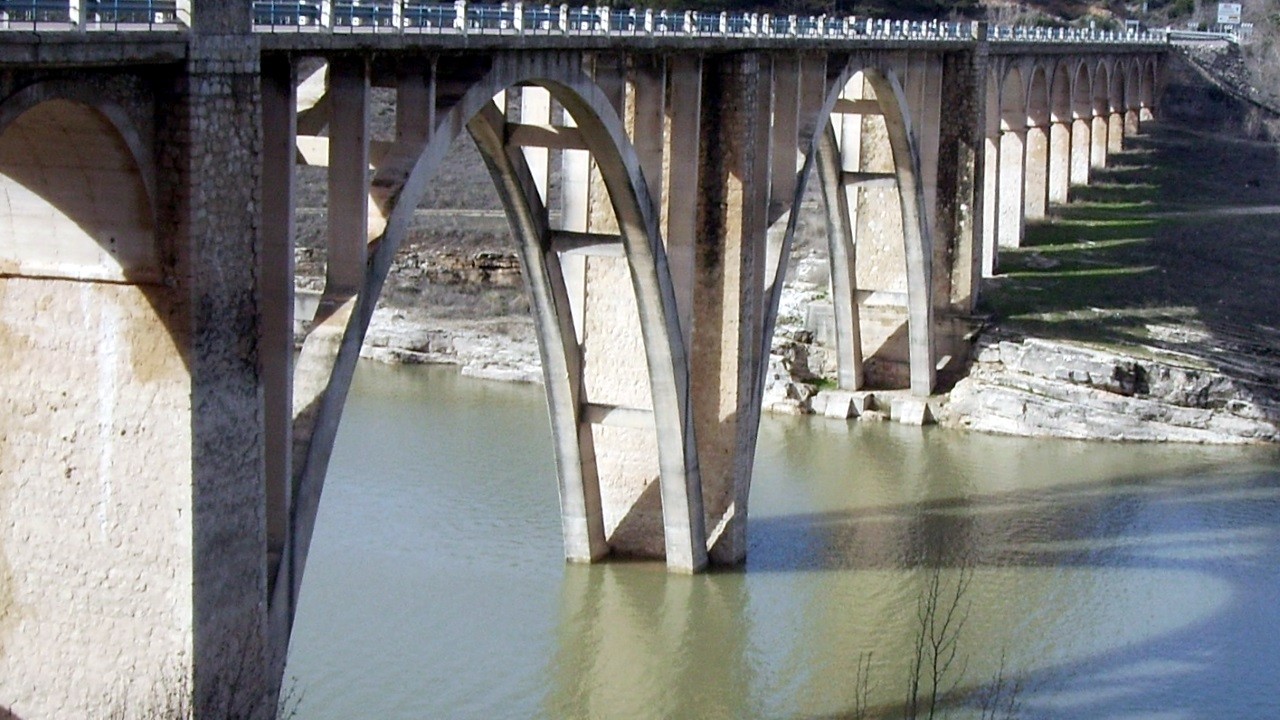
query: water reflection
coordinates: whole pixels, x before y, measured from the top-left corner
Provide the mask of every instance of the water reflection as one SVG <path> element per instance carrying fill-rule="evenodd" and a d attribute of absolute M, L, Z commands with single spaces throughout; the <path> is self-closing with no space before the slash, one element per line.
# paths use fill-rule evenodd
<path fill-rule="evenodd" d="M 965 603 L 962 692 L 982 688 L 1004 662 L 1026 682 L 1025 717 L 1077 720 L 1100 718 L 1280 718 L 1274 669 L 1280 665 L 1274 629 L 1280 622 L 1280 458 L 1274 450 L 1123 446 L 1024 441 L 899 427 L 769 419 L 762 426 L 745 571 L 689 577 L 667 575 L 655 562 L 565 567 L 559 560 L 559 531 L 550 445 L 539 390 L 477 384 L 431 373 L 363 367 L 335 456 L 304 591 L 290 666 L 307 691 L 302 718 L 541 717 L 847 718 L 853 707 L 859 657 L 871 653 L 871 705 L 892 716 L 903 704 L 920 592 L 936 570 L 949 583 L 960 573 L 973 573 Z"/>
<path fill-rule="evenodd" d="M 556 718 L 583 717 L 666 717 L 749 718 L 751 699 L 744 691 L 756 685 L 758 669 L 749 660 L 750 619 L 741 612 L 746 600 L 741 576 L 670 576 L 661 566 L 649 563 L 626 566 L 567 566 L 562 583 L 561 623 L 557 632 L 558 650 L 547 672 L 555 681 L 545 700 L 545 716 Z"/>

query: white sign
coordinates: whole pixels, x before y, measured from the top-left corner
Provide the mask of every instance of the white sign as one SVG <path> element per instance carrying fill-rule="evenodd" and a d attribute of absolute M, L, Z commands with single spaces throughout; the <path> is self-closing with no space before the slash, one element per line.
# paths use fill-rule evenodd
<path fill-rule="evenodd" d="M 1220 24 L 1241 24 L 1242 5 L 1239 3 L 1218 3 L 1218 9 L 1217 22 Z"/>

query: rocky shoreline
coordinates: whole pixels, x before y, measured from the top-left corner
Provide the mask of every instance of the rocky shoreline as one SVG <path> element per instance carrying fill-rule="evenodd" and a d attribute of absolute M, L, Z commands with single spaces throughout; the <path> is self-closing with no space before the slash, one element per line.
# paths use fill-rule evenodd
<path fill-rule="evenodd" d="M 1191 362 L 1178 362 L 1173 356 L 1140 357 L 1080 344 L 1013 335 L 994 330 L 979 337 L 969 374 L 955 386 L 941 412 L 940 423 L 978 431 L 1033 437 L 1200 443 L 1280 442 L 1280 394 L 1273 383 L 1247 379 Z M 1259 363 L 1256 369 L 1280 377 L 1272 363 Z"/>

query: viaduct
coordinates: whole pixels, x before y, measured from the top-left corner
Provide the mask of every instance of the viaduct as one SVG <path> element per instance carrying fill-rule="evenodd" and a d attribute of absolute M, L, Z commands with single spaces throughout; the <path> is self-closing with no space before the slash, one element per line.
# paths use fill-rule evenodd
<path fill-rule="evenodd" d="M 801 194 L 816 182 L 825 200 L 842 388 L 901 386 L 922 397 L 933 392 L 938 371 L 966 355 L 961 332 L 1000 248 L 1019 245 L 1025 220 L 1041 216 L 1154 116 L 1167 41 L 1161 36 L 845 18 L 615 11 L 605 8 L 439 5 L 404 0 L 284 2 L 0 2 L 0 330 L 5 386 L 0 398 L 0 719 L 106 717 L 114 709 L 189 697 L 196 717 L 264 717 L 278 689 L 312 529 L 338 421 L 370 316 L 413 213 L 452 143 L 476 142 L 507 212 L 534 310 L 553 434 L 567 560 L 588 563 L 612 554 L 660 558 L 681 573 L 743 560 L 749 484 L 773 325 Z M 302 351 L 295 355 L 293 243 L 298 164 L 326 167 L 328 277 Z M 371 123 L 372 97 L 394 101 L 394 123 Z"/>

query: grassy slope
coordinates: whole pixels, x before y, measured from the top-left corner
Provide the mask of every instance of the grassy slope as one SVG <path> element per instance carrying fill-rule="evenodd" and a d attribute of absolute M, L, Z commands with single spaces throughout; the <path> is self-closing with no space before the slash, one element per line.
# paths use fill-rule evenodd
<path fill-rule="evenodd" d="M 1052 339 L 1075 340 L 1140 356 L 1173 352 L 1189 362 L 1214 367 L 1234 363 L 1240 356 L 1280 359 L 1280 173 L 1280 159 L 1274 145 L 1194 132 L 1183 126 L 1150 124 L 1125 153 L 1112 156 L 1112 167 L 1096 173 L 1094 186 L 1073 189 L 1073 204 L 1053 209 L 1049 220 L 1028 226 L 1024 248 L 1001 253 L 1000 274 L 985 294 L 984 304 L 1006 330 Z"/>

